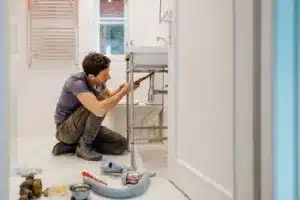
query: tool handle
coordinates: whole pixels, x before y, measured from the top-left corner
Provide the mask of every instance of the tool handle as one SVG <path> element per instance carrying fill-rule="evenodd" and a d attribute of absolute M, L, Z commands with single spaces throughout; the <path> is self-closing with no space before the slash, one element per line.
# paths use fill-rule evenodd
<path fill-rule="evenodd" d="M 82 171 L 82 176 L 88 177 L 89 178 L 94 179 L 94 180 L 106 185 L 109 185 L 107 183 L 98 179 L 89 173 L 85 171 L 83 173 Z"/>
<path fill-rule="evenodd" d="M 135 81 L 134 80 L 134 84 L 138 84 L 144 80 L 148 78 L 154 74 L 154 72 L 151 72 L 151 73 Z"/>

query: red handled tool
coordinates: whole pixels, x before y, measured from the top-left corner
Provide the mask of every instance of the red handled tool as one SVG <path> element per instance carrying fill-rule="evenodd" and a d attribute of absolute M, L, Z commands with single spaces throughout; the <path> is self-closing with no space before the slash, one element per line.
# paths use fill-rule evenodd
<path fill-rule="evenodd" d="M 82 176 L 84 176 L 92 179 L 103 184 L 108 185 L 107 183 L 101 180 L 100 180 L 89 173 L 85 171 L 83 173 L 82 171 Z"/>

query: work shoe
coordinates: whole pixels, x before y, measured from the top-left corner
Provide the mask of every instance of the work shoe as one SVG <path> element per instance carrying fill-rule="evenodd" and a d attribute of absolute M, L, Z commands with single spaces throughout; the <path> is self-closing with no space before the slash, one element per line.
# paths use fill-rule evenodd
<path fill-rule="evenodd" d="M 102 158 L 102 154 L 99 153 L 95 151 L 91 144 L 87 144 L 82 137 L 79 141 L 76 150 L 76 155 L 79 157 L 85 159 L 83 160 L 94 161 L 100 161 Z"/>
<path fill-rule="evenodd" d="M 66 144 L 62 142 L 58 142 L 53 148 L 52 153 L 54 155 L 58 155 L 70 153 L 75 153 L 76 149 L 76 145 L 72 145 Z"/>

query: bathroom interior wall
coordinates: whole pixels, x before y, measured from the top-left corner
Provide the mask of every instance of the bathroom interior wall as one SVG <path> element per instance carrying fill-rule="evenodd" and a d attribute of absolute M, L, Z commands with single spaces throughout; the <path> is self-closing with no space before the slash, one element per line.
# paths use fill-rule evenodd
<path fill-rule="evenodd" d="M 25 44 L 21 32 L 27 31 L 24 23 L 24 16 L 22 17 L 19 15 L 25 7 L 25 3 L 20 2 L 16 3 L 17 1 L 13 0 L 8 2 L 9 26 L 9 34 L 10 32 L 9 41 L 10 46 L 9 49 L 9 56 L 10 54 L 9 63 L 9 90 L 10 96 L 9 100 L 10 104 L 9 103 L 10 109 L 10 134 L 9 132 L 10 138 L 10 162 L 13 167 L 17 162 L 17 145 L 14 145 L 19 131 L 19 118 L 20 116 L 18 112 L 19 105 L 18 98 L 18 94 L 19 86 L 23 85 L 24 68 L 26 61 L 26 54 L 24 50 Z"/>
<path fill-rule="evenodd" d="M 13 118 L 14 123 L 13 127 L 16 133 L 20 135 L 29 134 L 54 134 L 55 128 L 53 122 L 53 116 L 56 102 L 58 98 L 61 87 L 64 81 L 70 74 L 81 70 L 72 66 L 68 67 L 62 66 L 63 69 L 51 69 L 51 67 L 40 69 L 28 69 L 27 63 L 28 55 L 27 33 L 28 29 L 27 24 L 28 17 L 27 12 L 27 2 L 12 0 L 10 6 L 11 21 L 10 26 L 11 36 L 10 40 L 11 44 L 11 58 L 10 56 L 11 66 L 10 70 L 11 78 L 11 88 L 13 96 L 14 113 Z M 158 24 L 159 0 L 128 0 L 129 12 L 131 16 L 128 27 L 128 32 L 135 45 L 162 45 L 156 41 L 156 36 L 167 37 L 167 26 Z M 95 0 L 79 1 L 79 61 L 81 61 L 85 54 L 92 50 L 97 50 L 97 30 L 93 13 L 95 6 Z M 111 73 L 112 79 L 107 86 L 115 88 L 125 80 L 125 72 L 126 64 L 123 59 L 112 57 L 112 69 Z M 144 82 L 135 94 L 135 98 L 141 102 L 147 102 L 147 97 L 148 83 Z M 166 9 L 171 0 L 166 1 L 162 1 L 162 8 Z M 115 120 L 108 117 L 105 122 L 109 124 L 109 120 Z"/>

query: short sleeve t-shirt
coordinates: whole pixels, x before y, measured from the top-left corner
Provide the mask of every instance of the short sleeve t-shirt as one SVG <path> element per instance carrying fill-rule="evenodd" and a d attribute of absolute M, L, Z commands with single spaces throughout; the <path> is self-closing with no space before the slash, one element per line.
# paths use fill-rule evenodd
<path fill-rule="evenodd" d="M 62 88 L 62 90 L 59 99 L 57 103 L 56 108 L 54 119 L 55 119 L 55 123 L 58 124 L 62 122 L 68 118 L 75 110 L 81 106 L 81 104 L 76 95 L 80 93 L 87 92 L 91 92 L 95 94 L 96 96 L 100 95 L 100 92 L 104 90 L 104 86 L 101 85 L 93 87 L 88 81 L 86 74 L 83 72 L 79 72 L 75 74 L 70 76 L 65 82 Z"/>

